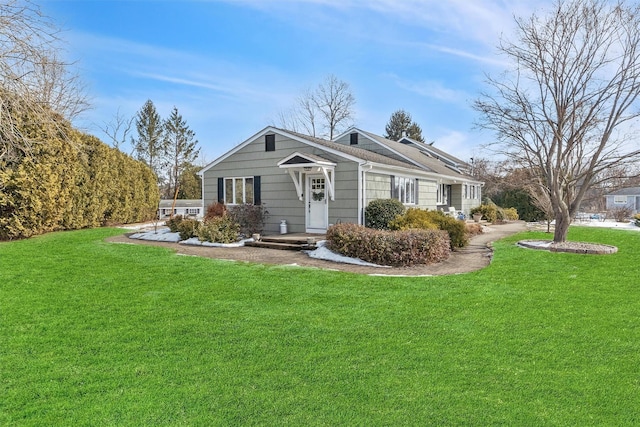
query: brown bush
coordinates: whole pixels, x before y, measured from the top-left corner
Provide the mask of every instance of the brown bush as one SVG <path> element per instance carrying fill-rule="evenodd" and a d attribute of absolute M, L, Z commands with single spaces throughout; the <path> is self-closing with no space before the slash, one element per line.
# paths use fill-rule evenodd
<path fill-rule="evenodd" d="M 220 202 L 216 202 L 207 206 L 206 211 L 204 218 L 205 221 L 211 219 L 221 217 L 227 214 L 227 210 L 226 205 Z"/>
<path fill-rule="evenodd" d="M 483 233 L 483 229 L 481 224 L 475 223 L 467 223 L 466 226 L 466 234 L 470 237 L 472 237 Z"/>
<path fill-rule="evenodd" d="M 418 264 L 428 264 L 440 262 L 448 258 L 451 250 L 448 232 L 439 230 L 423 230 L 415 229 L 394 231 L 376 230 L 354 224 L 345 223 L 332 226 L 327 230 L 327 248 L 346 256 L 358 258 L 364 261 L 381 265 L 398 266 L 410 266 Z"/>

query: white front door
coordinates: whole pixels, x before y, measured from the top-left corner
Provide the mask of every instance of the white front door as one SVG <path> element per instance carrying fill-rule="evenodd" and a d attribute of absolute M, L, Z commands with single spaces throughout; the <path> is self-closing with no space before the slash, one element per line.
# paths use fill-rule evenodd
<path fill-rule="evenodd" d="M 311 233 L 325 233 L 328 226 L 328 207 L 326 187 L 326 182 L 324 176 L 320 175 L 307 176 L 306 183 L 306 232 Z"/>

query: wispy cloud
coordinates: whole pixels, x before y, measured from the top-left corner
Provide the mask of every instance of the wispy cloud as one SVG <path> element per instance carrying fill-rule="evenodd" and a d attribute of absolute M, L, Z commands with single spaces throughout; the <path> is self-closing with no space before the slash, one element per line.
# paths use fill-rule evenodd
<path fill-rule="evenodd" d="M 390 74 L 387 76 L 394 81 L 397 86 L 405 90 L 419 95 L 424 97 L 455 104 L 466 104 L 469 95 L 464 91 L 448 88 L 441 81 L 430 80 L 414 81 L 399 77 L 398 75 Z"/>
<path fill-rule="evenodd" d="M 473 42 L 492 49 L 501 34 L 509 34 L 514 25 L 514 16 L 526 16 L 535 10 L 550 4 L 550 0 L 517 0 L 511 1 L 495 0 L 367 0 L 220 0 L 236 5 L 243 5 L 288 16 L 298 13 L 310 14 L 309 7 L 292 7 L 300 4 L 317 7 L 318 9 L 329 8 L 346 13 L 350 11 L 355 21 L 363 11 L 370 11 L 383 17 L 387 21 L 401 22 L 412 27 L 423 27 L 440 34 L 444 39 L 448 39 L 455 45 L 457 41 Z M 312 19 L 304 19 L 297 22 L 308 23 Z M 373 28 L 370 36 L 375 37 L 376 32 Z M 451 49 L 450 53 L 455 53 L 457 49 Z"/>

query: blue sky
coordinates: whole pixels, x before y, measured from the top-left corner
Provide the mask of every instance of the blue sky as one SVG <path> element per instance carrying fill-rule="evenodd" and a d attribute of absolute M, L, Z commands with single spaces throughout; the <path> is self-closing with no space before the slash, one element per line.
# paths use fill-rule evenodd
<path fill-rule="evenodd" d="M 108 142 L 100 129 L 117 115 L 133 116 L 148 98 L 152 100 L 161 116 L 168 117 L 174 105 L 196 134 L 202 153 L 200 162 L 210 162 L 268 125 L 278 124 L 278 114 L 293 106 L 296 98 L 306 89 L 315 87 L 331 73 L 348 83 L 356 99 L 354 124 L 361 129 L 382 135 L 391 114 L 398 109 L 407 110 L 421 127 L 426 140 L 463 159 L 482 156 L 479 145 L 491 139 L 492 135 L 473 128 L 477 113 L 470 106 L 484 88 L 484 73 L 497 74 L 507 66 L 495 50 L 501 34 L 508 35 L 513 29 L 513 15 L 528 16 L 542 3 L 531 0 L 246 0 L 156 1 L 44 0 L 38 4 L 63 28 L 69 57 L 77 61 L 77 68 L 85 83 L 93 108 L 76 121 L 76 125 Z"/>

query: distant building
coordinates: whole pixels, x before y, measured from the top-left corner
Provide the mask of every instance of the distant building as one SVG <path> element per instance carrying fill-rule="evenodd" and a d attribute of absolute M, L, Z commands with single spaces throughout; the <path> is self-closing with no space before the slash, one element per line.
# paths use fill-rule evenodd
<path fill-rule="evenodd" d="M 624 188 L 605 195 L 606 201 L 606 209 L 609 210 L 619 208 L 631 208 L 633 216 L 634 215 L 640 212 L 640 187 L 631 187 L 629 188 Z"/>
<path fill-rule="evenodd" d="M 173 215 L 181 215 L 184 217 L 190 217 L 200 219 L 204 216 L 203 200 L 199 199 L 177 199 L 173 208 Z M 162 199 L 159 204 L 159 219 L 165 219 L 170 217 L 172 212 L 173 200 L 171 199 Z"/>

